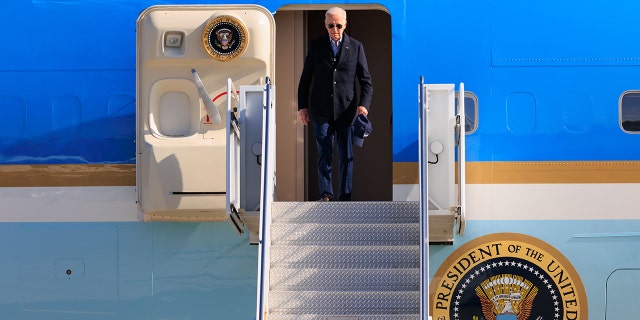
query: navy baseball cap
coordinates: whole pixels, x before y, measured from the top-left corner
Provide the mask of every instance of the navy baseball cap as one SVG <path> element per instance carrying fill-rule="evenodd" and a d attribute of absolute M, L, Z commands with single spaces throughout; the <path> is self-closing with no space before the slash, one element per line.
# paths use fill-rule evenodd
<path fill-rule="evenodd" d="M 363 114 L 359 114 L 355 119 L 353 124 L 352 139 L 352 143 L 360 147 L 362 147 L 365 138 L 372 133 L 372 127 L 371 123 L 368 118 Z"/>

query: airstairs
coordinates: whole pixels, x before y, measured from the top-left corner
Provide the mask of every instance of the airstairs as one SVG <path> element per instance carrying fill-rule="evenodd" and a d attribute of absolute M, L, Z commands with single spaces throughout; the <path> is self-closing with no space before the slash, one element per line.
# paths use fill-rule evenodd
<path fill-rule="evenodd" d="M 420 319 L 420 245 L 419 202 L 274 202 L 272 209 L 268 319 L 285 320 L 327 319 L 344 320 Z"/>
<path fill-rule="evenodd" d="M 429 311 L 429 286 L 428 243 L 452 243 L 454 230 L 462 234 L 464 227 L 463 193 L 464 179 L 458 184 L 460 188 L 456 193 L 454 179 L 455 154 L 450 150 L 464 145 L 464 126 L 464 99 L 459 99 L 457 115 L 453 107 L 455 94 L 454 85 L 426 85 L 421 82 L 419 88 L 420 120 L 419 156 L 420 162 L 420 192 L 418 201 L 364 202 L 274 202 L 275 173 L 274 168 L 275 157 L 270 150 L 270 142 L 275 141 L 271 99 L 268 84 L 265 94 L 262 176 L 262 192 L 258 242 L 260 250 L 257 319 L 284 320 L 427 320 Z M 429 111 L 434 115 L 435 123 L 441 123 L 445 130 L 429 129 L 427 118 Z M 428 180 L 441 181 L 450 180 L 430 192 Z M 464 93 L 462 83 L 458 94 L 462 97 Z M 430 166 L 441 168 L 432 172 L 428 170 Z M 458 168 L 459 172 L 464 178 L 464 168 Z M 459 155 L 460 162 L 464 163 L 464 155 Z M 433 239 L 430 232 L 436 231 Z"/>

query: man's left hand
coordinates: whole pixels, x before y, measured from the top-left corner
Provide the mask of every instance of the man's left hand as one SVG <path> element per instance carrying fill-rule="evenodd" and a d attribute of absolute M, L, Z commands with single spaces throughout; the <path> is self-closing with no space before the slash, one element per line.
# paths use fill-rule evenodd
<path fill-rule="evenodd" d="M 363 106 L 359 106 L 357 109 L 357 111 L 356 116 L 362 114 L 366 116 L 368 116 L 368 110 Z"/>

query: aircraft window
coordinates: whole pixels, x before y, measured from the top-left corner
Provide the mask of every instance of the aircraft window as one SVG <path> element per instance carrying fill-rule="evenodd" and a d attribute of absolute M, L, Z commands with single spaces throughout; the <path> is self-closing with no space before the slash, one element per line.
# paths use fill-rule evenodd
<path fill-rule="evenodd" d="M 477 128 L 478 124 L 478 120 L 477 116 L 478 112 L 478 98 L 474 93 L 466 91 L 465 94 L 465 119 L 466 117 L 465 126 L 465 133 L 470 134 L 474 132 Z M 455 105 L 457 107 L 458 92 L 456 92 Z M 457 108 L 455 112 L 457 113 Z"/>
<path fill-rule="evenodd" d="M 640 132 L 640 91 L 627 91 L 622 94 L 619 100 L 620 124 L 621 128 L 626 132 L 631 132 L 635 133 Z"/>

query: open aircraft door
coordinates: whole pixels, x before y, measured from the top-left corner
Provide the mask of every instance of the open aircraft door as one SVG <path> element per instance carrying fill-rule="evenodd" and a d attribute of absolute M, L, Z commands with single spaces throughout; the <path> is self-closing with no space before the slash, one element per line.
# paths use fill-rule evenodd
<path fill-rule="evenodd" d="M 260 172 L 262 132 L 262 112 L 265 103 L 263 98 L 267 79 L 274 81 L 275 59 L 275 22 L 271 13 L 258 5 L 163 5 L 150 7 L 141 13 L 137 22 L 137 142 L 137 182 L 138 202 L 145 221 L 223 221 L 230 218 L 239 232 L 243 232 L 242 212 L 259 211 L 260 195 Z"/>

